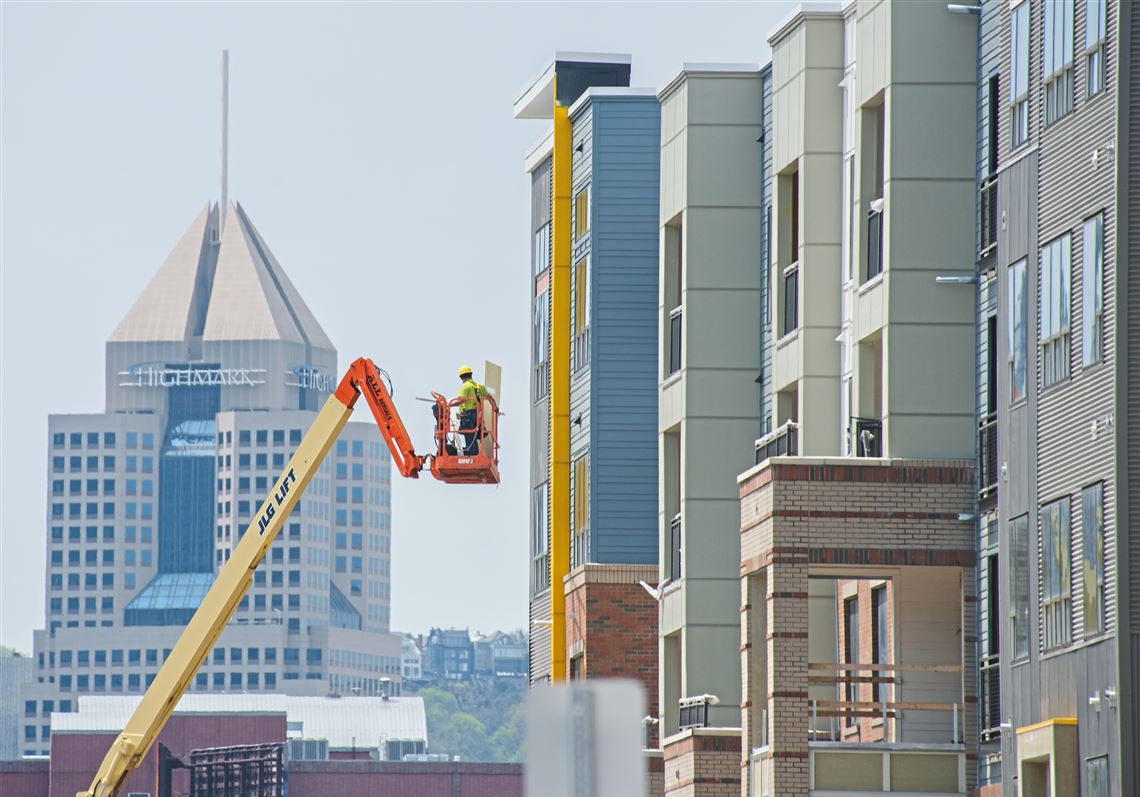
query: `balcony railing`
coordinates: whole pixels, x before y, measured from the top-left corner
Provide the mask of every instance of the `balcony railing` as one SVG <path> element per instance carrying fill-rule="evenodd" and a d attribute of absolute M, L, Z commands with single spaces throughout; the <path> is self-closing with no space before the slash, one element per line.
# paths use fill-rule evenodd
<path fill-rule="evenodd" d="M 787 421 L 779 428 L 756 441 L 756 465 L 774 456 L 794 456 L 798 454 L 798 424 L 793 421 Z"/>
<path fill-rule="evenodd" d="M 996 413 L 991 413 L 979 422 L 978 435 L 978 472 L 979 496 L 985 498 L 997 489 L 999 478 L 998 449 L 998 429 Z"/>
<path fill-rule="evenodd" d="M 867 221 L 867 280 L 871 280 L 883 272 L 883 211 L 872 209 L 868 212 Z"/>
<path fill-rule="evenodd" d="M 864 457 L 877 458 L 882 456 L 882 421 L 878 419 L 854 417 L 851 419 L 852 449 L 857 457 Z"/>
<path fill-rule="evenodd" d="M 997 176 L 989 176 L 983 180 L 979 189 L 979 259 L 984 258 L 996 251 L 998 226 L 997 189 Z"/>
<path fill-rule="evenodd" d="M 670 562 L 669 577 L 671 581 L 678 581 L 681 577 L 681 555 L 682 539 L 681 516 L 679 512 L 672 520 L 670 526 Z"/>
<path fill-rule="evenodd" d="M 682 336 L 682 307 L 678 306 L 670 312 L 669 321 L 669 349 L 668 374 L 671 375 L 678 372 L 681 368 Z"/>
<path fill-rule="evenodd" d="M 996 655 L 982 657 L 980 664 L 980 681 L 981 735 L 982 739 L 987 741 L 997 739 L 1000 735 L 1001 711 L 1000 688 L 1000 658 Z"/>

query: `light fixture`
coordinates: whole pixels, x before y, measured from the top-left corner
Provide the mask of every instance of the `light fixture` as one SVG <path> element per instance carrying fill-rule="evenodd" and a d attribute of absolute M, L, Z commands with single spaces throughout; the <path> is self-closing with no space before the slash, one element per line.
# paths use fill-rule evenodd
<path fill-rule="evenodd" d="M 1101 157 L 1107 157 L 1115 152 L 1115 143 L 1110 141 L 1094 149 L 1091 154 L 1090 161 L 1094 171 L 1099 168 Z"/>
<path fill-rule="evenodd" d="M 966 512 L 957 512 L 957 520 L 965 522 L 977 520 L 978 516 L 976 513 Z"/>
<path fill-rule="evenodd" d="M 580 141 L 574 148 L 575 152 L 583 153 L 584 149 L 584 142 Z"/>
<path fill-rule="evenodd" d="M 669 583 L 670 579 L 665 579 L 658 584 L 656 588 L 653 587 L 643 580 L 639 581 L 640 586 L 645 589 L 648 594 L 656 601 L 659 602 L 662 600 L 664 587 Z"/>
<path fill-rule="evenodd" d="M 952 3 L 947 5 L 947 11 L 950 13 L 980 15 L 982 7 L 978 6 Z"/>
<path fill-rule="evenodd" d="M 976 273 L 971 275 L 942 275 L 936 276 L 936 284 L 979 284 L 979 277 Z"/>

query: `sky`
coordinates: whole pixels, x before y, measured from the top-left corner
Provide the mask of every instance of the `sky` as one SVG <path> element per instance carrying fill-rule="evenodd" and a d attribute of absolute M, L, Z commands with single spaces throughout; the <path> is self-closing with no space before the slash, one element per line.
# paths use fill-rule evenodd
<path fill-rule="evenodd" d="M 661 88 L 688 62 L 764 63 L 770 58 L 766 38 L 794 3 L 208 3 L 22 3 L 0 2 L 0 643 L 31 651 L 32 630 L 44 627 L 48 414 L 101 412 L 104 407 L 104 342 L 201 208 L 219 198 L 220 51 L 230 49 L 229 195 L 243 205 L 338 350 L 340 366 L 367 355 L 393 375 L 395 398 L 422 447 L 430 440 L 430 421 L 412 397 L 455 388 L 457 365 L 492 360 L 503 366 L 501 486 L 475 488 L 393 478 L 392 629 L 417 632 L 436 626 L 512 629 L 526 625 L 528 564 L 529 188 L 522 157 L 546 133 L 545 121 L 512 119 L 512 102 L 559 50 L 630 53 L 633 86 Z"/>

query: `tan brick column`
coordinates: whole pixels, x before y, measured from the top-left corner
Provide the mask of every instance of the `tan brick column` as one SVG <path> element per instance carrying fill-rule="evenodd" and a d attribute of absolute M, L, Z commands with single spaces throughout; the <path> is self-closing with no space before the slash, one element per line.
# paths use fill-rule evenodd
<path fill-rule="evenodd" d="M 807 550 L 776 549 L 768 567 L 767 611 L 768 693 L 769 744 L 772 758 L 770 794 L 774 797 L 807 797 L 809 784 L 808 735 L 809 716 L 808 697 L 808 560 Z"/>

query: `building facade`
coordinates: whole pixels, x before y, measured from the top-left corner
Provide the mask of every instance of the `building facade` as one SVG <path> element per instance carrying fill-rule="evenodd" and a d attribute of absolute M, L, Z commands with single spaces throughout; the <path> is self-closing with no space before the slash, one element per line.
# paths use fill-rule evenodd
<path fill-rule="evenodd" d="M 983 753 L 981 773 L 997 794 L 1133 794 L 1137 788 L 1138 638 L 1134 623 L 1140 594 L 1135 535 L 1129 533 L 1137 465 L 1135 438 L 1136 325 L 1130 319 L 1135 290 L 1126 265 L 1137 226 L 1137 66 L 1130 48 L 1140 32 L 1140 15 L 1131 3 L 1100 0 L 1075 3 L 985 1 L 981 4 L 977 88 L 977 230 L 978 294 L 979 552 L 982 557 L 979 610 Z"/>
<path fill-rule="evenodd" d="M 338 379 L 336 351 L 240 205 L 204 208 L 106 342 L 106 411 L 94 414 L 48 417 L 46 627 L 34 635 L 35 680 L 24 698 L 38 708 L 24 723 L 23 754 L 47 753 L 52 710 L 82 694 L 139 694 L 151 681 Z M 192 690 L 379 693 L 381 677 L 400 678 L 400 641 L 389 633 L 390 579 L 390 462 L 371 424 L 348 424 L 254 576 L 252 586 L 193 682 Z"/>
<path fill-rule="evenodd" d="M 629 56 L 559 52 L 541 75 L 524 90 L 514 106 L 516 118 L 553 119 L 553 129 L 527 156 L 526 169 L 531 179 L 532 262 L 530 272 L 533 359 L 530 474 L 532 490 L 529 656 L 530 681 L 620 673 L 622 665 L 596 634 L 599 645 L 592 660 L 587 649 L 585 604 L 574 593 L 598 573 L 634 607 L 653 605 L 637 581 L 653 581 L 658 546 L 653 514 L 657 501 L 656 392 L 656 320 L 660 109 L 654 91 L 629 88 Z M 636 668 L 649 693 L 657 691 L 651 672 Z M 620 635 L 624 627 L 616 620 L 607 634 Z"/>
<path fill-rule="evenodd" d="M 765 200 L 770 141 L 770 70 L 746 65 L 690 64 L 658 93 L 661 104 L 660 290 L 658 296 L 658 418 L 660 474 L 657 514 L 660 552 L 659 702 L 662 737 L 675 733 L 681 725 L 679 700 L 708 693 L 719 698 L 709 711 L 711 725 L 740 726 L 739 604 L 739 500 L 734 477 L 752 462 L 751 441 L 767 430 L 769 408 L 761 386 L 768 383 L 769 338 L 762 322 L 768 315 L 766 252 L 770 210 Z"/>
<path fill-rule="evenodd" d="M 34 670 L 32 659 L 10 648 L 0 648 L 0 761 L 18 759 L 22 756 L 24 732 L 24 719 L 25 715 L 36 716 L 38 707 L 35 703 L 26 706 L 21 698 L 27 684 L 33 680 Z"/>

